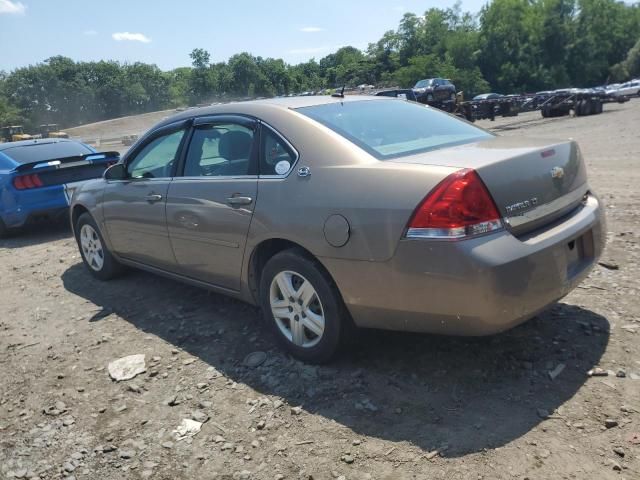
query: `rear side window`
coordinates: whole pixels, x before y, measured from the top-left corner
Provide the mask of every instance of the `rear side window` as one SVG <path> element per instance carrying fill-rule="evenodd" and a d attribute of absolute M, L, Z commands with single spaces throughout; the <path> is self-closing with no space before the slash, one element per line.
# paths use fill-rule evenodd
<path fill-rule="evenodd" d="M 71 141 L 71 142 L 32 143 L 34 144 L 11 147 L 4 150 L 3 153 L 10 157 L 19 163 L 28 163 L 49 161 L 62 158 L 89 154 L 93 151 L 88 147 L 80 143 Z"/>
<path fill-rule="evenodd" d="M 380 160 L 385 160 L 482 140 L 493 137 L 490 133 L 442 112 L 416 103 L 390 100 L 338 102 L 296 109 L 297 111 L 328 127 L 349 140 Z"/>
<path fill-rule="evenodd" d="M 262 145 L 260 163 L 260 175 L 286 175 L 294 164 L 296 159 L 296 155 L 286 143 L 278 136 L 268 128 L 264 127 L 262 131 Z"/>

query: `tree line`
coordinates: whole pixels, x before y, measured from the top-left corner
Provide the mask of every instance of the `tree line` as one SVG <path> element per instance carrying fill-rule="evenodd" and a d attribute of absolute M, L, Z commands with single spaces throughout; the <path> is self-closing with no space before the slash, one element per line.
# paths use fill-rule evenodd
<path fill-rule="evenodd" d="M 466 97 L 482 92 L 519 93 L 571 86 L 586 87 L 640 76 L 640 5 L 611 0 L 492 0 L 476 14 L 462 11 L 459 3 L 452 8 L 431 8 L 422 15 L 405 13 L 396 30 L 390 30 L 364 50 L 348 46 L 317 60 L 291 65 L 280 59 L 259 57 L 245 52 L 234 55 L 225 62 L 212 63 L 210 53 L 201 47 L 190 52 L 191 66 L 162 72 L 157 66 L 138 62 L 130 64 L 115 61 L 77 62 L 62 56 L 53 57 L 37 64 L 0 74 L 0 125 L 22 123 L 31 128 L 41 123 L 54 123 L 70 126 L 116 117 L 214 101 L 280 95 L 362 84 L 411 86 L 419 79 L 437 76 L 451 79 Z"/>

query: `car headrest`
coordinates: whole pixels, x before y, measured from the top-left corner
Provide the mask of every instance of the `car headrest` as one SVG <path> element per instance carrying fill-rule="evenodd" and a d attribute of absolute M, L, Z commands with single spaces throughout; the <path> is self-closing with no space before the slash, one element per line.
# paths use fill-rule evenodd
<path fill-rule="evenodd" d="M 249 158 L 251 148 L 253 140 L 251 135 L 246 132 L 240 131 L 229 131 L 221 136 L 218 147 L 220 156 L 228 160 L 247 159 Z"/>

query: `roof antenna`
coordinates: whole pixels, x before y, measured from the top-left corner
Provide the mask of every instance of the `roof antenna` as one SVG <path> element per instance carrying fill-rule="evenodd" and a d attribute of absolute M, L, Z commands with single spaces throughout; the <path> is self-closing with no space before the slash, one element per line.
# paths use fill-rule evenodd
<path fill-rule="evenodd" d="M 345 83 L 343 85 L 340 92 L 335 92 L 330 96 L 334 97 L 339 98 L 344 98 Z"/>

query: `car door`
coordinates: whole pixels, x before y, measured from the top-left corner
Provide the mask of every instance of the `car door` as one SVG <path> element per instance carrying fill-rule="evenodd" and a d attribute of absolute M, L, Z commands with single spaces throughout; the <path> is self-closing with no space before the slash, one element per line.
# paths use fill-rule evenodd
<path fill-rule="evenodd" d="M 176 263 L 169 239 L 167 227 L 165 206 L 168 189 L 175 171 L 188 125 L 184 121 L 160 129 L 135 148 L 133 152 L 125 158 L 127 173 L 127 178 L 123 180 L 109 180 L 106 185 L 103 200 L 103 210 L 107 231 L 114 251 L 122 257 L 149 265 L 168 270 L 175 269 Z"/>
<path fill-rule="evenodd" d="M 182 274 L 217 286 L 236 291 L 240 290 L 240 278 L 246 239 L 255 205 L 257 191 L 258 121 L 246 117 L 225 115 L 196 119 L 183 163 L 181 176 L 177 176 L 169 186 L 166 209 L 169 235 L 178 266 Z"/>

